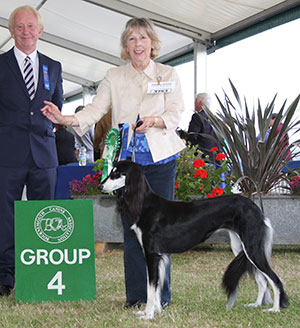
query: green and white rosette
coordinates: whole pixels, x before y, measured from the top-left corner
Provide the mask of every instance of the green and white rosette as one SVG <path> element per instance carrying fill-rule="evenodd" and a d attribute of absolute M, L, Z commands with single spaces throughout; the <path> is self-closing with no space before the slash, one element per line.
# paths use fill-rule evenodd
<path fill-rule="evenodd" d="M 115 155 L 118 150 L 120 146 L 120 134 L 118 130 L 114 128 L 112 128 L 107 132 L 106 136 L 105 143 L 107 147 L 107 154 L 105 158 L 104 167 L 103 169 L 101 181 L 104 181 L 108 176 L 113 166 L 113 162 Z"/>

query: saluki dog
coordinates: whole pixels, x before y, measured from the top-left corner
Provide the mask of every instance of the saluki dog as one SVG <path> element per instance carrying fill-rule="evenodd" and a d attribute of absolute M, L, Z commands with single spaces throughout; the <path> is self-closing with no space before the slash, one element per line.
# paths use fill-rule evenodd
<path fill-rule="evenodd" d="M 237 297 L 239 280 L 247 271 L 253 275 L 258 285 L 258 295 L 255 303 L 245 305 L 255 307 L 265 304 L 272 304 L 272 299 L 268 283 L 272 286 L 274 299 L 273 307 L 264 311 L 279 312 L 281 308 L 288 307 L 288 297 L 284 290 L 281 280 L 272 269 L 269 263 L 272 247 L 273 230 L 268 219 L 264 217 L 258 206 L 249 198 L 238 195 L 223 195 L 219 197 L 197 200 L 189 202 L 167 200 L 159 196 L 152 191 L 139 165 L 131 161 L 118 161 L 114 166 L 108 177 L 100 187 L 102 191 L 108 193 L 116 190 L 118 212 L 127 218 L 130 228 L 134 230 L 144 253 L 147 267 L 147 301 L 145 311 L 138 311 L 138 315 L 145 319 L 153 319 L 156 312 L 161 313 L 161 291 L 165 276 L 165 268 L 168 262 L 167 254 L 184 252 L 196 246 L 207 239 L 216 231 L 220 229 L 228 229 L 231 242 L 231 247 L 235 256 L 223 276 L 223 286 L 228 294 L 227 310 L 233 306 Z"/>

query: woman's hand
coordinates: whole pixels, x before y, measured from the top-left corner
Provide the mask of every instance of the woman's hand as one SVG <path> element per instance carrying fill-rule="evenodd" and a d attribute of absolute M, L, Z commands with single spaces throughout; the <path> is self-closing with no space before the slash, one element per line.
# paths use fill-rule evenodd
<path fill-rule="evenodd" d="M 136 132 L 139 133 L 146 133 L 149 129 L 150 128 L 154 126 L 157 128 L 165 128 L 165 126 L 164 122 L 160 116 L 150 116 L 141 118 L 140 119 L 137 123 L 132 125 L 132 129 L 135 129 L 136 127 Z M 144 123 L 137 127 L 138 122 L 139 122 L 141 121 Z"/>
<path fill-rule="evenodd" d="M 45 116 L 51 121 L 54 123 L 59 124 L 65 124 L 64 120 L 64 116 L 61 113 L 57 106 L 51 102 L 47 101 L 44 101 L 45 105 L 41 110 L 41 111 L 43 114 Z"/>

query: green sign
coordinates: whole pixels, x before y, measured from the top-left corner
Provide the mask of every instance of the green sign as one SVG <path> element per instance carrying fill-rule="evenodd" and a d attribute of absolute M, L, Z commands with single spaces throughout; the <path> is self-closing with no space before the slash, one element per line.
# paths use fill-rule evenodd
<path fill-rule="evenodd" d="M 93 204 L 91 200 L 57 200 L 55 201 L 15 201 L 15 271 L 16 282 L 15 293 L 16 301 L 36 302 L 53 301 L 96 300 L 95 262 L 94 239 Z"/>

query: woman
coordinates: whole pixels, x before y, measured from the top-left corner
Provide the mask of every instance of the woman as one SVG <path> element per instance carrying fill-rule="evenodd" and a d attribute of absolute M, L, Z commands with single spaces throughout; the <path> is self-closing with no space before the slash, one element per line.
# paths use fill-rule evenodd
<path fill-rule="evenodd" d="M 152 60 L 157 56 L 160 46 L 160 42 L 152 24 L 148 19 L 140 18 L 133 18 L 127 22 L 125 29 L 121 37 L 121 58 L 130 62 L 126 65 L 110 69 L 99 87 L 93 102 L 85 107 L 82 111 L 70 116 L 62 116 L 56 106 L 49 102 L 45 101 L 46 106 L 42 110 L 43 114 L 53 122 L 75 126 L 78 133 L 82 134 L 112 108 L 112 127 L 117 129 L 120 123 L 127 123 L 133 128 L 128 131 L 128 156 L 132 155 L 132 137 L 133 131 L 138 121 L 144 122 L 136 130 L 135 161 L 142 166 L 144 172 L 153 190 L 158 194 L 168 199 L 173 199 L 176 170 L 176 158 L 185 145 L 175 132 L 184 108 L 180 83 L 179 79 L 174 68 L 157 63 Z M 139 306 L 147 301 L 146 268 L 143 253 L 134 233 L 129 227 L 125 218 L 122 218 L 124 230 L 124 255 L 126 298 L 126 308 Z M 167 269 L 166 282 L 162 294 L 163 308 L 169 303 L 171 298 L 170 285 L 170 264 Z"/>

